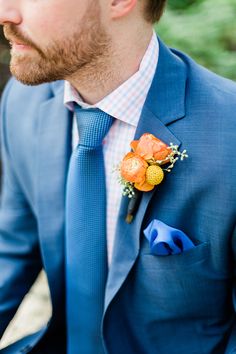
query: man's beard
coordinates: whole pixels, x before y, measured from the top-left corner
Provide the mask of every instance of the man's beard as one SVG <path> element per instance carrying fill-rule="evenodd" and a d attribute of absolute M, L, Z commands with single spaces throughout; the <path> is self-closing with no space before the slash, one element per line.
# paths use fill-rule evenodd
<path fill-rule="evenodd" d="M 75 30 L 68 38 L 55 41 L 46 48 L 41 48 L 20 32 L 17 27 L 11 24 L 4 25 L 4 34 L 8 39 L 28 45 L 32 49 L 26 50 L 22 53 L 16 53 L 12 50 L 12 56 L 10 64 L 11 73 L 16 77 L 16 79 L 27 85 L 35 85 L 64 79 L 74 75 L 85 74 L 86 71 L 97 70 L 99 62 L 107 57 L 110 40 L 110 38 L 103 27 L 100 20 L 100 13 L 96 4 L 96 10 L 90 7 L 80 24 L 79 29 Z"/>

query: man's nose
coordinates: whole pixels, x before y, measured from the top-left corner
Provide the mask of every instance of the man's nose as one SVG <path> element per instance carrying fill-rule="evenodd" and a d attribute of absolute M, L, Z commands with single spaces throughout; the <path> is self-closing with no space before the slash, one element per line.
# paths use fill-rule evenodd
<path fill-rule="evenodd" d="M 21 20 L 20 12 L 19 11 L 13 4 L 10 0 L 0 0 L 0 25 L 3 25 L 7 23 L 20 24 Z"/>

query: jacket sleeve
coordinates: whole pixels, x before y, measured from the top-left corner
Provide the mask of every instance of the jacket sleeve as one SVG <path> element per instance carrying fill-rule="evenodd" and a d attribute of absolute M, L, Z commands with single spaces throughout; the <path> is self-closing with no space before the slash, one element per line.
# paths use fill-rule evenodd
<path fill-rule="evenodd" d="M 227 349 L 225 354 L 235 354 L 236 352 L 236 226 L 235 226 L 232 239 L 232 244 L 234 259 L 234 271 L 233 288 L 233 292 L 232 297 L 233 295 L 234 314 L 235 319 L 234 321 L 234 325 L 231 334 L 229 338 Z"/>
<path fill-rule="evenodd" d="M 14 163 L 8 153 L 7 140 L 6 120 L 8 119 L 7 114 L 7 107 L 8 95 L 12 85 L 12 81 L 10 81 L 7 86 L 2 97 L 0 114 L 1 120 L 1 151 L 3 172 L 2 177 L 2 183 L 0 213 L 0 338 L 14 315 L 23 298 L 33 283 L 42 267 L 41 259 L 39 250 L 36 220 L 21 188 L 20 184 L 14 171 Z"/>

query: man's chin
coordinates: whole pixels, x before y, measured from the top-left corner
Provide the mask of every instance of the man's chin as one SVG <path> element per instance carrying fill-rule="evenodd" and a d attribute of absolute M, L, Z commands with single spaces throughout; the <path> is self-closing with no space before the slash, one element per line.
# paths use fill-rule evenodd
<path fill-rule="evenodd" d="M 10 70 L 12 75 L 20 82 L 25 85 L 29 85 L 32 86 L 37 85 L 43 83 L 39 79 L 32 75 L 28 72 L 27 73 L 22 70 L 21 70 L 15 66 L 10 66 Z"/>
<path fill-rule="evenodd" d="M 12 75 L 20 82 L 25 85 L 34 86 L 39 85 L 44 83 L 48 83 L 56 80 L 58 79 L 51 76 L 51 75 L 44 72 L 41 72 L 38 68 L 34 67 L 30 68 L 30 65 L 11 63 L 10 66 L 10 70 Z"/>

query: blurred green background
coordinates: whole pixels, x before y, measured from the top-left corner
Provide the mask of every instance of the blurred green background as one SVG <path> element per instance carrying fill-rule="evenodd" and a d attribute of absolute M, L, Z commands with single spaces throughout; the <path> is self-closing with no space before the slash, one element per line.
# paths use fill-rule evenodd
<path fill-rule="evenodd" d="M 168 45 L 182 50 L 191 56 L 200 63 L 215 72 L 223 76 L 236 80 L 236 0 L 169 0 L 169 7 L 161 21 L 156 27 L 158 32 Z"/>
<path fill-rule="evenodd" d="M 156 25 L 156 30 L 164 41 L 170 46 L 182 50 L 191 56 L 197 61 L 220 75 L 236 80 L 236 0 L 169 0 L 167 10 L 160 23 Z M 9 58 L 8 47 L 3 38 L 2 32 L 0 32 L 0 92 L 3 87 L 9 74 L 7 65 Z"/>

